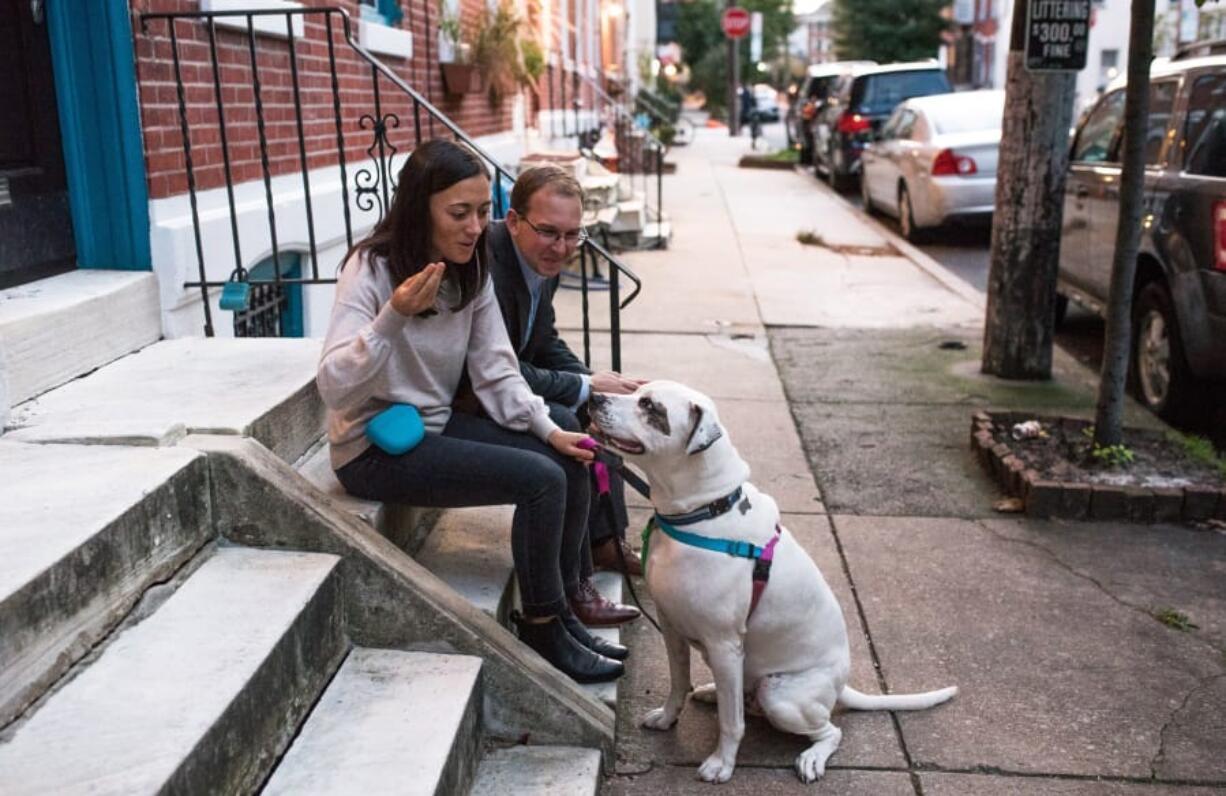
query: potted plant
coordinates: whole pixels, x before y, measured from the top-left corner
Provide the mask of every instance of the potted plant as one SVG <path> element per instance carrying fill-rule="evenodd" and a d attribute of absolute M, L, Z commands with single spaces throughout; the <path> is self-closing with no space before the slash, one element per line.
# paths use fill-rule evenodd
<path fill-rule="evenodd" d="M 438 26 L 439 48 L 439 63 L 446 93 L 450 95 L 459 95 L 483 91 L 482 75 L 479 67 L 473 60 L 473 48 L 470 42 L 466 41 L 459 14 L 458 2 L 446 0 L 439 0 L 439 21 Z"/>
<path fill-rule="evenodd" d="M 524 63 L 519 40 L 522 21 L 517 14 L 512 0 L 500 0 L 497 6 L 491 9 L 487 6 L 483 12 L 480 25 L 474 37 L 474 60 L 487 80 L 490 101 L 495 104 L 522 85 L 531 83 Z M 543 54 L 540 59 L 540 68 L 543 68 Z"/>

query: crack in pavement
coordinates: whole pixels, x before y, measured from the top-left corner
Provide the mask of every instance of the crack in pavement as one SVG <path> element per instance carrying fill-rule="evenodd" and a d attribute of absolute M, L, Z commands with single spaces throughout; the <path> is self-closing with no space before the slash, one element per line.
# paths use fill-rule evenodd
<path fill-rule="evenodd" d="M 1030 547 L 1044 553 L 1053 561 L 1071 575 L 1091 583 L 1103 594 L 1121 606 L 1143 615 L 1150 620 L 1157 622 L 1151 610 L 1134 604 L 1114 594 L 1102 583 L 1090 574 L 1079 570 L 1061 559 L 1057 553 L 1046 546 L 1036 541 L 1013 538 L 999 533 L 984 523 L 983 517 L 971 521 L 993 537 L 1001 541 Z M 1184 637 L 1206 647 L 1220 658 L 1223 651 L 1212 641 L 1190 633 L 1183 633 Z"/>
<path fill-rule="evenodd" d="M 1207 688 L 1217 681 L 1226 677 L 1226 673 L 1219 673 L 1205 678 L 1188 692 L 1179 706 L 1173 710 L 1161 728 L 1159 749 L 1150 764 L 1151 776 L 1154 780 L 1158 779 L 1157 767 L 1161 764 L 1165 754 L 1167 732 L 1174 724 L 1178 715 L 1185 709 L 1195 694 Z"/>

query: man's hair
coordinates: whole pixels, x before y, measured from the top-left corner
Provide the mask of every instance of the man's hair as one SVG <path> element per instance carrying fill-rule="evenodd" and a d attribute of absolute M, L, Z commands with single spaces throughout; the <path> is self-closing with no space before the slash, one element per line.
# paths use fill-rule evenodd
<path fill-rule="evenodd" d="M 527 212 L 531 198 L 537 193 L 546 189 L 563 196 L 576 198 L 583 203 L 583 189 L 571 172 L 555 164 L 545 164 L 527 169 L 518 176 L 511 193 L 510 207 L 523 217 Z"/>

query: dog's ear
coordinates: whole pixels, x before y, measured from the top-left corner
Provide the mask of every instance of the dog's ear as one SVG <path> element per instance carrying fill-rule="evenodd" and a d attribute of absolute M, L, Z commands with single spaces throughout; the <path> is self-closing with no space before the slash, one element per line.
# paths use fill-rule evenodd
<path fill-rule="evenodd" d="M 697 404 L 691 404 L 690 413 L 692 424 L 686 447 L 687 454 L 692 455 L 702 452 L 708 448 L 723 436 L 723 431 L 718 421 Z"/>

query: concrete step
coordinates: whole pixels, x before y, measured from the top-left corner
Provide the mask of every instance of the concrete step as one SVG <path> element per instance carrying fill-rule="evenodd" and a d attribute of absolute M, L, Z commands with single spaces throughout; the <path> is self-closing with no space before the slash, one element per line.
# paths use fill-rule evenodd
<path fill-rule="evenodd" d="M 262 780 L 271 760 L 279 755 L 344 653 L 335 556 L 229 548 L 218 551 L 146 620 L 118 634 L 94 661 L 49 698 L 0 745 L 0 764 L 5 794 L 136 794 L 169 792 L 226 793 L 249 792 Z"/>
<path fill-rule="evenodd" d="M 377 796 L 381 794 L 464 794 L 473 777 L 480 749 L 481 681 L 481 658 L 467 656 L 357 648 L 352 651 L 329 686 L 262 793 L 266 796 L 323 794 Z"/>
<path fill-rule="evenodd" d="M 616 217 L 609 225 L 609 232 L 614 233 L 628 233 L 641 231 L 647 223 L 647 215 L 644 202 L 639 199 L 629 199 L 618 202 L 617 208 L 618 212 Z"/>
<path fill-rule="evenodd" d="M 16 716 L 116 625 L 151 584 L 165 580 L 214 536 L 208 499 L 207 467 L 204 456 L 192 450 L 68 445 L 33 445 L 14 442 L 0 439 L 0 563 L 0 727 Z"/>
<path fill-rule="evenodd" d="M 514 571 L 510 539 L 514 507 L 509 505 L 454 509 L 444 511 L 415 559 L 476 606 L 501 623 L 507 625 L 514 596 Z"/>
<path fill-rule="evenodd" d="M 78 270 L 0 291 L 0 378 L 7 382 L 9 405 L 15 405 L 157 341 L 162 336 L 157 278 L 149 272 L 94 270 Z"/>
<path fill-rule="evenodd" d="M 662 245 L 665 246 L 671 241 L 672 230 L 670 222 L 666 220 L 661 222 L 648 222 L 639 233 L 639 240 L 642 245 L 653 245 L 658 241 L 663 241 Z"/>
<path fill-rule="evenodd" d="M 601 757 L 598 750 L 572 747 L 519 746 L 491 751 L 482 759 L 469 796 L 595 796 L 600 790 Z"/>
<path fill-rule="evenodd" d="M 7 437 L 18 441 L 169 445 L 188 433 L 236 434 L 254 437 L 287 462 L 296 460 L 323 434 L 324 408 L 314 382 L 321 342 L 313 339 L 250 339 L 186 338 L 159 342 L 12 409 Z"/>
<path fill-rule="evenodd" d="M 601 571 L 593 573 L 592 582 L 600 593 L 609 600 L 619 603 L 623 602 L 623 580 L 619 573 Z M 603 683 L 586 684 L 579 686 L 590 695 L 616 710 L 619 680 Z M 620 628 L 612 628 L 591 628 L 590 633 L 615 643 L 620 643 Z"/>
<path fill-rule="evenodd" d="M 362 499 L 348 494 L 337 479 L 330 462 L 329 448 L 325 440 L 308 450 L 294 465 L 298 472 L 331 500 L 333 504 L 365 521 L 403 550 L 414 556 L 429 534 L 438 512 L 404 504 L 390 503 Z"/>

